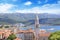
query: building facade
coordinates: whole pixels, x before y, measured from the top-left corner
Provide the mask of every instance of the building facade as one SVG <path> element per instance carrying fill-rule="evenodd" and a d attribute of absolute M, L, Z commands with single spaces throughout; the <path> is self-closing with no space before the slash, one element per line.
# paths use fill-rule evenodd
<path fill-rule="evenodd" d="M 34 40 L 34 33 L 30 32 L 26 33 L 24 35 L 24 40 Z"/>

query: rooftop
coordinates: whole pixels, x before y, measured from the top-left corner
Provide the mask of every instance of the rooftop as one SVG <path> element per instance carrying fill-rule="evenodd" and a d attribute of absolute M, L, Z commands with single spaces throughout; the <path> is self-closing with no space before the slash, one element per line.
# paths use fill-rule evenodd
<path fill-rule="evenodd" d="M 40 30 L 39 35 L 40 36 L 49 36 L 50 34 L 51 33 L 44 30 Z M 30 29 L 26 30 L 21 30 L 17 33 L 19 34 L 22 33 L 34 33 L 34 30 Z"/>

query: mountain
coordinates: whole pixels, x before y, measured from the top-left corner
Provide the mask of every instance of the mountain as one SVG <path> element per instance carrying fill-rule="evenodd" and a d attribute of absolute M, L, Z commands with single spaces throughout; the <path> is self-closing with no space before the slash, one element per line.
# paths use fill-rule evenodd
<path fill-rule="evenodd" d="M 29 23 L 34 24 L 35 20 L 34 22 L 35 18 L 35 15 L 37 14 L 33 13 L 6 13 L 4 14 L 0 13 L 0 24 L 10 24 L 21 23 L 28 24 Z M 43 14 L 38 14 L 40 20 L 39 20 L 41 24 L 47 24 L 56 25 L 60 25 L 60 15 L 58 14 L 54 14 L 42 13 Z"/>

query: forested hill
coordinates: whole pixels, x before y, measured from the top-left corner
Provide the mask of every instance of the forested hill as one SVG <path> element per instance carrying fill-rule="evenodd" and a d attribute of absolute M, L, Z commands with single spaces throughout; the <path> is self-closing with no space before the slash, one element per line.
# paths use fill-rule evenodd
<path fill-rule="evenodd" d="M 4 14 L 0 13 L 0 24 L 10 24 L 21 23 L 25 23 L 23 24 L 31 22 L 33 25 L 35 21 L 34 22 L 35 19 L 35 15 L 37 14 L 32 13 L 28 14 L 30 13 L 10 13 L 12 14 L 9 13 L 5 14 L 7 13 Z M 44 13 L 42 14 L 38 14 L 40 20 L 38 21 L 42 24 L 47 24 L 56 25 L 60 25 L 60 15 L 58 14 L 59 15 L 54 14 L 50 14 Z"/>

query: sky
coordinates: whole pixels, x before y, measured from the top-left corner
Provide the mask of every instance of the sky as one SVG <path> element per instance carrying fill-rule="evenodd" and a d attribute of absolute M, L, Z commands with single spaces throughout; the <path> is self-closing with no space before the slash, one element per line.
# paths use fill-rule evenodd
<path fill-rule="evenodd" d="M 0 13 L 54 13 L 55 14 L 60 13 L 60 0 L 0 0 Z"/>

